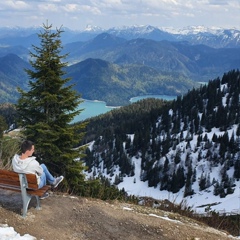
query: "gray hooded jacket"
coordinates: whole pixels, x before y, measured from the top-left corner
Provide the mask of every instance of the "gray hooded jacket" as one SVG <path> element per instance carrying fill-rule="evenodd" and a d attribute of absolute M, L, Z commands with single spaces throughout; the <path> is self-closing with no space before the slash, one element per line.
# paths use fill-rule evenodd
<path fill-rule="evenodd" d="M 40 176 L 42 175 L 43 171 L 43 170 L 39 163 L 36 159 L 37 158 L 32 156 L 22 160 L 18 154 L 15 154 L 12 160 L 12 164 L 14 172 L 21 173 L 32 174 L 36 174 L 38 181 L 38 185 L 40 181 Z"/>

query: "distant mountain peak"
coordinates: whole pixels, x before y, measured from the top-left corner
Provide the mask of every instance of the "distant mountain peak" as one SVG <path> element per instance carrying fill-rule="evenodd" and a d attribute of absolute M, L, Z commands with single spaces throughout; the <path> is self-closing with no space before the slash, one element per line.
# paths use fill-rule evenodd
<path fill-rule="evenodd" d="M 86 26 L 84 30 L 84 31 L 89 32 L 101 32 L 105 30 L 100 27 L 96 26 L 94 26 L 89 24 L 89 25 Z"/>
<path fill-rule="evenodd" d="M 206 27 L 202 25 L 197 25 L 199 26 L 188 26 L 184 28 L 179 29 L 171 28 L 166 28 L 163 30 L 173 34 L 190 35 L 207 34 L 219 35 L 222 34 L 226 32 L 228 32 L 232 34 L 236 33 L 234 32 L 239 32 L 240 30 L 236 29 L 237 28 L 232 28 L 226 29 L 218 27 Z"/>

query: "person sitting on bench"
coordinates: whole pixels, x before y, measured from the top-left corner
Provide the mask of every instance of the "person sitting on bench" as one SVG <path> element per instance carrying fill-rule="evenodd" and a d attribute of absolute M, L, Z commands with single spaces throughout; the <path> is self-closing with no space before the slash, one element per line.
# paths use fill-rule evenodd
<path fill-rule="evenodd" d="M 52 188 L 56 188 L 59 184 L 59 183 L 63 181 L 64 177 L 62 176 L 54 178 L 44 163 L 40 165 L 39 163 L 36 159 L 36 157 L 32 156 L 35 150 L 33 142 L 28 140 L 26 140 L 22 142 L 21 147 L 21 155 L 15 154 L 12 160 L 13 171 L 19 173 L 32 174 L 36 174 L 38 183 L 38 187 L 40 188 L 44 186 L 48 183 L 54 187 Z M 49 196 L 49 195 L 50 194 L 46 193 L 39 199 L 43 199 Z"/>

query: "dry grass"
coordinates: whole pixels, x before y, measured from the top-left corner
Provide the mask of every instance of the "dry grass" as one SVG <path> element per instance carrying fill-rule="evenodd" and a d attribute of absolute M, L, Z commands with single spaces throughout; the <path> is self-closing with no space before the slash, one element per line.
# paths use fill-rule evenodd
<path fill-rule="evenodd" d="M 175 204 L 170 201 L 166 199 L 161 201 L 149 197 L 145 197 L 141 199 L 142 205 L 149 208 L 153 208 L 164 211 L 169 212 L 168 217 L 174 219 L 178 218 L 182 219 L 184 217 L 192 219 L 192 221 L 196 221 L 214 228 L 215 229 L 228 232 L 229 233 L 234 236 L 238 236 L 240 231 L 240 217 L 239 215 L 227 216 L 223 216 L 215 212 L 208 212 L 207 216 L 199 215 L 188 206 L 187 205 L 185 201 L 183 201 L 179 204 Z"/>
<path fill-rule="evenodd" d="M 13 131 L 15 132 L 10 132 L 4 135 L 1 141 L 0 152 L 0 168 L 3 169 L 11 170 L 12 169 L 11 164 L 13 156 L 18 152 L 19 152 L 19 139 L 20 133 L 17 131 Z"/>

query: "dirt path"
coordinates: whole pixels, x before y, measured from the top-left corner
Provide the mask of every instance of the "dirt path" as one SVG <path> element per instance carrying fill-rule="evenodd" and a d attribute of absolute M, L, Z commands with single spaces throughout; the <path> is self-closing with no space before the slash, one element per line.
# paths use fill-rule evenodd
<path fill-rule="evenodd" d="M 0 224 L 7 224 L 15 229 L 15 231 L 23 235 L 27 233 L 35 237 L 39 240 L 118 240 L 122 239 L 127 240 L 136 240 L 140 239 L 147 240 L 153 240 L 157 239 L 166 240 L 224 240 L 233 238 L 224 233 L 195 222 L 179 215 L 173 214 L 155 209 L 119 202 L 109 203 L 99 200 L 89 199 L 78 197 L 59 195 L 56 193 L 52 194 L 48 199 L 41 200 L 42 210 L 38 211 L 34 208 L 35 200 L 32 200 L 30 206 L 27 217 L 24 220 L 20 215 L 20 210 L 22 206 L 21 198 L 20 194 L 1 190 L 0 201 Z"/>

